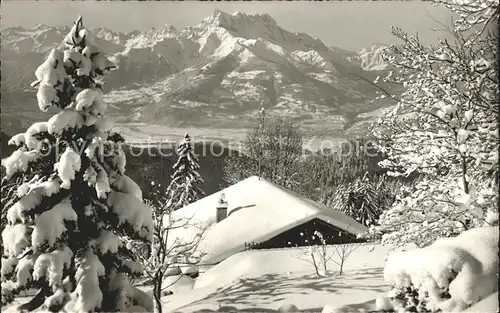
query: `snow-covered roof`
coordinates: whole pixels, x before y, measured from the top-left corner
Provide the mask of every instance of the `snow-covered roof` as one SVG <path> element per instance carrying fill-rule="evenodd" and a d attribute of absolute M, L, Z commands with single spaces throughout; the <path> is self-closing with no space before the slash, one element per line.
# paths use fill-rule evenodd
<path fill-rule="evenodd" d="M 367 230 L 364 226 L 342 213 L 299 195 L 285 188 L 276 185 L 262 178 L 253 176 L 218 192 L 201 199 L 175 212 L 182 217 L 190 217 L 195 221 L 212 224 L 205 233 L 199 249 L 206 254 L 203 261 L 209 263 L 217 263 L 233 254 L 244 250 L 245 242 L 263 242 L 285 231 L 315 218 L 320 219 L 349 233 L 356 235 Z M 216 208 L 221 194 L 223 192 L 228 206 L 226 219 L 216 223 Z"/>

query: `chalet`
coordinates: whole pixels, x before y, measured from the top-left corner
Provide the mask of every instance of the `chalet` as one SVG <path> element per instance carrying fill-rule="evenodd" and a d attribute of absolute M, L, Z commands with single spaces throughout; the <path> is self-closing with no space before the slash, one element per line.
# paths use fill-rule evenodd
<path fill-rule="evenodd" d="M 203 263 L 214 264 L 234 254 L 247 249 L 250 244 L 253 249 L 261 249 L 280 248 L 318 244 L 319 240 L 316 232 L 320 232 L 327 244 L 338 244 L 358 242 L 357 235 L 368 230 L 363 225 L 340 212 L 299 195 L 285 188 L 276 185 L 262 178 L 253 176 L 214 194 L 210 195 L 175 212 L 179 216 L 188 218 L 208 226 L 198 248 L 204 253 Z M 192 229 L 184 229 L 185 233 L 176 237 L 188 236 L 189 231 L 196 231 Z"/>

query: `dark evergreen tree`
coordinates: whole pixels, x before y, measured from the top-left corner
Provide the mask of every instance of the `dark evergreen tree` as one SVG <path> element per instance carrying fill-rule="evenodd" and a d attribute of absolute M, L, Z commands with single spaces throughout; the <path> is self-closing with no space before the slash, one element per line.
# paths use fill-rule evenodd
<path fill-rule="evenodd" d="M 186 133 L 183 141 L 179 145 L 177 151 L 179 156 L 177 162 L 173 165 L 174 173 L 171 181 L 166 191 L 166 195 L 168 211 L 177 210 L 199 199 L 205 195 L 204 191 L 199 187 L 204 183 L 203 179 L 197 171 L 199 168 L 198 157 L 195 155 L 190 136 Z"/>

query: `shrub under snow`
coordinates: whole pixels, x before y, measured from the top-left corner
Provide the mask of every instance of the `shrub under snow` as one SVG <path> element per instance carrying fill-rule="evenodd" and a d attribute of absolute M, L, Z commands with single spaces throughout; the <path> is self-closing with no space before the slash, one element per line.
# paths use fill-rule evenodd
<path fill-rule="evenodd" d="M 439 310 L 446 312 L 457 312 L 461 311 L 498 290 L 497 282 L 498 266 L 498 241 L 499 231 L 497 227 L 483 227 L 465 231 L 456 237 L 439 239 L 431 245 L 425 248 L 402 252 L 394 252 L 389 257 L 384 272 L 384 279 L 396 288 L 390 293 L 392 297 L 400 300 L 401 305 L 409 307 L 420 312 L 435 312 Z"/>

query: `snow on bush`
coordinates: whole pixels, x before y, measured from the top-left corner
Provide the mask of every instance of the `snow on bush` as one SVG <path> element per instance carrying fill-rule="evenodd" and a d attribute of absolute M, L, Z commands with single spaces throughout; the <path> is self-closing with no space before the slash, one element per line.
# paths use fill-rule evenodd
<path fill-rule="evenodd" d="M 151 209 L 132 195 L 125 193 L 115 191 L 111 191 L 107 199 L 108 204 L 117 215 L 119 218 L 119 224 L 128 223 L 138 232 L 142 231 L 145 228 L 150 230 L 152 226 L 151 215 Z"/>
<path fill-rule="evenodd" d="M 8 145 L 20 146 L 25 143 L 25 133 L 20 133 L 11 137 L 8 142 Z"/>
<path fill-rule="evenodd" d="M 2 261 L 1 274 L 1 281 L 3 281 L 7 280 L 7 278 L 13 271 L 17 265 L 18 263 L 18 259 L 16 258 L 2 258 L 1 263 Z"/>
<path fill-rule="evenodd" d="M 142 191 L 138 185 L 129 177 L 125 175 L 118 175 L 117 177 L 113 177 L 111 185 L 115 190 L 135 196 L 138 199 L 142 201 L 143 197 L 142 196 Z"/>
<path fill-rule="evenodd" d="M 75 108 L 77 111 L 81 111 L 85 108 L 91 106 L 98 94 L 98 91 L 94 89 L 87 88 L 82 91 L 77 95 L 75 100 L 76 104 Z"/>
<path fill-rule="evenodd" d="M 18 288 L 20 287 L 24 287 L 33 279 L 32 275 L 34 267 L 34 258 L 32 257 L 28 257 L 20 260 L 17 265 L 16 268 L 17 275 L 16 276 L 16 281 Z"/>
<path fill-rule="evenodd" d="M 38 104 L 40 109 L 44 112 L 45 112 L 49 109 L 48 108 L 52 106 L 60 100 L 58 96 L 57 95 L 57 91 L 54 87 L 53 85 L 48 85 L 42 82 L 38 88 L 37 95 Z"/>
<path fill-rule="evenodd" d="M 87 182 L 89 186 L 93 186 L 96 184 L 98 175 L 96 171 L 92 165 L 86 169 L 86 170 L 83 176 L 83 179 Z"/>
<path fill-rule="evenodd" d="M 66 230 L 65 221 L 76 221 L 78 217 L 76 213 L 73 209 L 69 199 L 65 199 L 51 209 L 44 212 L 35 218 L 35 224 L 31 238 L 32 238 L 32 246 L 36 248 L 40 247 L 45 244 L 52 247 Z"/>
<path fill-rule="evenodd" d="M 14 225 L 7 225 L 2 233 L 2 243 L 4 246 L 4 252 L 7 256 L 14 257 L 20 254 L 29 244 L 29 239 L 28 237 L 29 229 L 26 225 L 20 224 Z"/>
<path fill-rule="evenodd" d="M 108 105 L 106 105 L 108 104 L 98 97 L 96 97 L 94 103 L 89 108 L 88 112 L 91 116 L 96 117 L 101 117 L 107 109 Z"/>
<path fill-rule="evenodd" d="M 113 158 L 113 162 L 115 165 L 119 173 L 122 174 L 125 172 L 126 163 L 126 159 L 125 152 L 119 146 L 115 146 L 115 153 Z"/>
<path fill-rule="evenodd" d="M 19 221 L 24 223 L 26 220 L 26 215 L 33 209 L 39 205 L 42 201 L 42 197 L 46 195 L 46 189 L 42 187 L 38 187 L 33 189 L 32 189 L 17 202 L 13 205 L 7 210 L 7 220 L 11 225 L 15 225 Z"/>
<path fill-rule="evenodd" d="M 8 179 L 21 170 L 23 172 L 27 170 L 30 163 L 35 161 L 41 157 L 36 151 L 27 151 L 17 150 L 10 156 L 4 159 L 2 159 L 1 163 L 5 168 L 6 179 Z"/>
<path fill-rule="evenodd" d="M 40 150 L 41 146 L 40 142 L 35 136 L 41 133 L 48 131 L 48 122 L 38 122 L 29 127 L 25 133 L 20 133 L 15 135 L 8 141 L 8 145 L 13 145 L 18 147 L 24 144 L 26 145 L 28 149 L 35 149 Z"/>
<path fill-rule="evenodd" d="M 118 257 L 119 262 L 125 267 L 132 273 L 137 274 L 142 274 L 144 269 L 144 267 L 141 263 L 135 262 L 133 262 L 127 259 L 120 257 Z"/>
<path fill-rule="evenodd" d="M 95 188 L 97 195 L 98 198 L 103 199 L 107 197 L 107 195 L 111 190 L 109 182 L 109 178 L 106 171 L 104 169 L 99 163 L 94 163 L 97 168 L 97 174 L 95 184 Z"/>
<path fill-rule="evenodd" d="M 103 298 L 103 294 L 99 286 L 99 277 L 106 275 L 104 266 L 96 255 L 92 251 L 87 251 L 84 255 L 76 260 L 77 264 L 77 270 L 75 277 L 77 284 L 76 288 L 70 295 L 71 299 L 66 305 L 65 310 L 68 312 L 87 312 L 101 307 Z"/>
<path fill-rule="evenodd" d="M 63 83 L 66 76 L 63 64 L 64 54 L 63 52 L 57 49 L 52 49 L 49 54 L 48 58 L 36 69 L 35 74 L 37 78 L 37 82 L 52 86 L 56 85 L 59 83 Z"/>
<path fill-rule="evenodd" d="M 389 257 L 384 272 L 384 279 L 398 290 L 410 288 L 416 293 L 419 302 L 425 302 L 426 309 L 434 312 L 438 310 L 449 312 L 456 312 L 464 310 L 472 304 L 488 296 L 497 290 L 498 258 L 498 241 L 499 231 L 497 227 L 483 227 L 466 231 L 454 238 L 447 238 L 439 240 L 427 247 L 409 251 L 392 253 Z M 412 306 L 418 306 L 417 302 Z"/>
<path fill-rule="evenodd" d="M 71 265 L 71 260 L 73 256 L 73 252 L 67 247 L 65 247 L 61 250 L 55 250 L 49 253 L 44 253 L 37 257 L 34 265 L 33 274 L 33 280 L 40 280 L 42 279 L 48 281 L 49 285 L 55 287 L 60 285 L 62 281 L 63 277 L 63 270 L 67 268 Z"/>
<path fill-rule="evenodd" d="M 69 109 L 65 109 L 59 113 L 49 119 L 48 124 L 48 132 L 51 134 L 61 134 L 65 130 L 73 128 L 81 127 L 84 123 L 84 119 L 80 112 Z"/>
<path fill-rule="evenodd" d="M 33 190 L 38 190 L 38 192 L 46 196 L 50 196 L 56 193 L 60 190 L 60 183 L 52 178 L 50 178 L 44 182 L 44 178 L 40 178 L 40 175 L 35 175 L 31 180 L 24 183 L 20 185 L 17 189 L 17 196 L 22 197 L 28 194 Z"/>
<path fill-rule="evenodd" d="M 10 280 L 6 280 L 8 281 L 2 281 L 1 286 L 1 292 L 2 298 L 8 299 L 8 300 L 12 301 L 14 297 L 15 296 L 14 291 L 17 287 L 16 283 Z"/>
<path fill-rule="evenodd" d="M 71 182 L 75 177 L 76 172 L 80 170 L 81 166 L 81 162 L 80 155 L 71 148 L 67 148 L 61 156 L 60 161 L 54 165 L 57 169 L 58 173 L 62 181 L 61 188 L 69 189 L 71 185 Z"/>
<path fill-rule="evenodd" d="M 123 244 L 119 237 L 120 236 L 118 236 L 112 232 L 104 230 L 101 230 L 100 236 L 96 239 L 94 244 L 96 248 L 101 254 L 110 253 L 117 253 L 119 248 L 124 245 Z"/>
<path fill-rule="evenodd" d="M 396 27 L 392 31 L 402 44 L 392 45 L 384 50 L 384 58 L 395 68 L 384 80 L 404 87 L 404 91 L 400 98 L 393 97 L 398 103 L 381 118 L 374 129 L 374 135 L 380 139 L 378 147 L 388 158 L 379 164 L 388 170 L 390 175 L 406 177 L 411 176 L 421 178 L 414 188 L 408 191 L 409 196 L 399 197 L 394 207 L 384 212 L 379 221 L 380 226 L 371 228 L 373 232 L 384 235 L 383 242 L 393 244 L 402 244 L 414 242 L 422 247 L 441 237 L 455 235 L 465 230 L 486 225 L 498 225 L 498 188 L 498 152 L 499 148 L 498 123 L 498 33 L 482 31 L 498 21 L 498 0 L 475 1 L 435 0 L 444 4 L 452 11 L 459 13 L 451 31 L 457 40 L 453 42 L 442 40 L 433 45 L 424 45 L 417 36 L 411 35 Z M 465 32 L 463 26 L 467 26 L 470 31 Z"/>
<path fill-rule="evenodd" d="M 24 135 L 25 139 L 25 143 L 28 148 L 31 149 L 35 149 L 39 150 L 41 148 L 40 141 L 34 136 L 44 132 L 48 132 L 49 126 L 47 122 L 38 122 L 29 127 Z"/>
<path fill-rule="evenodd" d="M 104 117 L 103 118 L 96 120 L 98 121 L 94 124 L 94 128 L 95 126 L 97 130 L 98 129 L 102 131 L 110 131 L 114 124 L 114 122 L 109 118 Z"/>
<path fill-rule="evenodd" d="M 84 151 L 87 158 L 92 159 L 95 155 L 96 157 L 96 152 L 98 149 L 103 143 L 103 138 L 99 136 L 97 136 L 93 138 Z"/>

